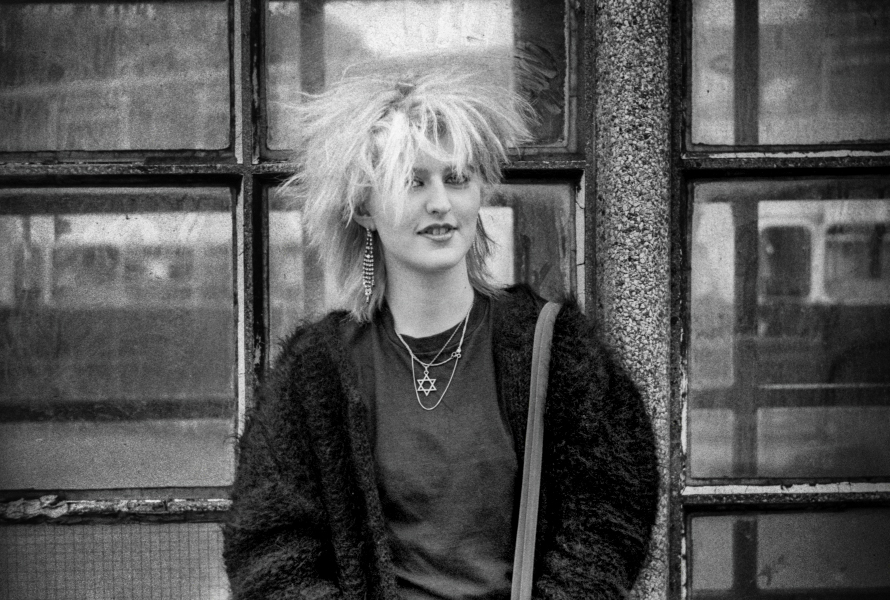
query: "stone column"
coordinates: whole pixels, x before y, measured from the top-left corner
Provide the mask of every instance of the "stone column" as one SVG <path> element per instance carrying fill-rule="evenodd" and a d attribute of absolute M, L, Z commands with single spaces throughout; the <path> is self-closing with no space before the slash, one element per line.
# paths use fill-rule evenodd
<path fill-rule="evenodd" d="M 591 312 L 602 324 L 606 340 L 642 390 L 656 429 L 662 488 L 658 518 L 650 550 L 650 559 L 635 588 L 635 598 L 666 598 L 668 586 L 668 468 L 670 383 L 670 147 L 671 140 L 669 71 L 670 8 L 668 0 L 596 0 L 587 6 L 594 11 L 588 31 L 594 31 L 592 109 L 592 146 L 587 150 L 596 175 L 589 188 L 594 210 L 593 254 L 595 287 Z"/>

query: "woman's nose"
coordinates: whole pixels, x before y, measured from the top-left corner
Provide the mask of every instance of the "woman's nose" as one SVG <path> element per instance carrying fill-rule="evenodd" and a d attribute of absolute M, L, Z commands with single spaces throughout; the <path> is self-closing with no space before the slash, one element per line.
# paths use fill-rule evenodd
<path fill-rule="evenodd" d="M 428 187 L 428 195 L 426 199 L 426 209 L 429 213 L 436 214 L 445 214 L 451 210 L 451 203 L 448 190 L 443 181 L 434 181 Z"/>

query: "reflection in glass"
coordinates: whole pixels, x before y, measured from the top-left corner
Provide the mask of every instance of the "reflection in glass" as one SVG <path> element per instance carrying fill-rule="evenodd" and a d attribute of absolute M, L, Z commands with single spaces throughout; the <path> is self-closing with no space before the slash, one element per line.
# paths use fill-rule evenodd
<path fill-rule="evenodd" d="M 225 485 L 231 478 L 230 418 L 234 399 L 234 323 L 232 287 L 232 222 L 228 189 L 35 189 L 0 191 L 5 214 L 0 215 L 0 395 L 0 443 L 4 460 L 0 466 L 0 488 L 118 487 L 198 485 Z"/>
<path fill-rule="evenodd" d="M 223 600 L 230 598 L 222 558 L 222 537 L 219 523 L 90 524 L 86 525 L 15 525 L 0 527 L 0 597 L 7 599 L 42 598 L 57 600 L 119 600 L 151 600 L 162 598 L 197 600 Z"/>
<path fill-rule="evenodd" d="M 298 103 L 302 92 L 317 92 L 345 75 L 414 71 L 454 66 L 475 70 L 488 82 L 521 92 L 532 104 L 541 119 L 535 130 L 537 144 L 561 146 L 566 143 L 566 64 L 566 10 L 564 1 L 500 0 L 418 2 L 403 0 L 337 0 L 319 4 L 269 0 L 266 15 L 266 41 L 268 149 L 293 149 L 296 131 L 288 119 L 288 104 Z"/>
<path fill-rule="evenodd" d="M 886 406 L 823 406 L 806 408 L 792 407 L 760 408 L 757 415 L 758 472 L 765 477 L 779 477 L 786 473 L 797 471 L 805 472 L 811 477 L 830 477 L 842 474 L 851 477 L 866 477 L 874 474 L 876 466 L 885 468 L 890 462 L 890 444 L 887 440 L 890 411 Z"/>
<path fill-rule="evenodd" d="M 818 597 L 829 592 L 836 598 L 885 597 L 890 591 L 890 543 L 890 512 L 884 508 L 838 512 L 802 512 L 693 517 L 691 523 L 691 598 L 710 598 L 714 592 L 722 592 L 718 597 L 730 600 L 758 597 L 765 592 L 794 591 L 797 597 Z"/>
<path fill-rule="evenodd" d="M 733 565 L 733 548 L 734 526 L 738 519 L 731 517 L 727 518 L 692 518 L 689 536 L 692 541 L 692 591 L 711 590 L 731 590 L 735 576 Z"/>
<path fill-rule="evenodd" d="M 492 269 L 496 281 L 505 285 L 520 282 L 529 284 L 543 296 L 549 298 L 560 298 L 575 290 L 576 258 L 574 186 L 569 183 L 527 184 L 512 183 L 498 186 L 483 213 L 483 221 L 496 243 L 493 265 L 501 261 L 513 264 L 511 278 L 509 268 Z M 513 218 L 504 218 L 511 213 Z"/>
<path fill-rule="evenodd" d="M 270 315 L 270 339 L 273 345 L 285 338 L 300 321 L 315 320 L 337 306 L 335 282 L 323 272 L 319 256 L 307 242 L 300 201 L 294 192 L 289 189 L 284 191 L 270 191 L 269 238 L 269 293 Z"/>
<path fill-rule="evenodd" d="M 229 52 L 226 2 L 200 0 L 192 2 L 97 3 L 79 2 L 0 3 L 0 131 L 0 151 L 33 151 L 219 149 L 229 146 Z"/>
<path fill-rule="evenodd" d="M 691 254 L 690 435 L 690 465 L 693 478 L 749 477 L 864 477 L 890 474 L 890 438 L 886 434 L 890 419 L 890 324 L 890 201 L 867 199 L 886 197 L 890 183 L 883 180 L 839 180 L 828 182 L 703 183 L 696 186 Z"/>
<path fill-rule="evenodd" d="M 760 252 L 758 271 L 759 294 L 765 296 L 787 296 L 806 297 L 810 290 L 811 241 L 808 229 L 800 226 L 766 226 L 759 229 L 760 242 L 759 246 Z"/>
<path fill-rule="evenodd" d="M 689 413 L 689 435 L 690 441 L 688 455 L 695 476 L 721 477 L 731 477 L 734 472 L 734 451 L 735 411 L 728 409 L 691 409 Z M 696 344 L 700 345 L 702 338 L 697 338 Z M 697 367 L 702 363 L 698 360 Z"/>
<path fill-rule="evenodd" d="M 575 262 L 574 187 L 572 183 L 549 183 L 545 184 L 507 184 L 499 186 L 480 212 L 483 224 L 494 243 L 493 253 L 487 264 L 493 281 L 505 286 L 518 282 L 527 282 L 546 298 L 561 298 L 575 288 Z M 339 305 L 336 295 L 336 283 L 323 273 L 316 252 L 304 243 L 304 232 L 299 199 L 291 192 L 274 191 L 270 193 L 270 335 L 273 343 L 284 338 L 300 320 L 317 318 Z"/>
<path fill-rule="evenodd" d="M 890 233 L 887 222 L 876 221 L 869 223 L 849 223 L 832 225 L 826 232 L 826 293 L 830 296 L 847 301 L 878 302 L 890 291 Z"/>
<path fill-rule="evenodd" d="M 866 142 L 890 139 L 890 4 L 883 0 L 773 0 L 757 3 L 760 12 L 751 15 L 757 21 L 748 23 L 745 11 L 738 10 L 743 0 L 694 0 L 692 20 L 692 143 L 708 145 L 759 144 L 776 145 Z M 750 62 L 734 48 L 734 41 L 757 51 Z M 755 89 L 756 93 L 747 99 L 736 87 Z"/>

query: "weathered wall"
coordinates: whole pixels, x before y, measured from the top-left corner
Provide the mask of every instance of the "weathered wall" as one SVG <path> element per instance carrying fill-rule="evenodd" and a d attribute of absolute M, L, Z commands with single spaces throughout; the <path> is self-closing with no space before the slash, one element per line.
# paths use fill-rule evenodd
<path fill-rule="evenodd" d="M 659 516 L 651 547 L 651 559 L 635 588 L 636 598 L 666 598 L 668 585 L 668 557 L 667 504 L 669 417 L 669 320 L 670 136 L 669 51 L 670 13 L 668 0 L 596 0 L 593 4 L 594 56 L 593 123 L 592 158 L 595 164 L 593 188 L 596 303 L 591 307 L 603 326 L 608 341 L 642 388 L 656 428 L 662 477 L 662 490 Z"/>

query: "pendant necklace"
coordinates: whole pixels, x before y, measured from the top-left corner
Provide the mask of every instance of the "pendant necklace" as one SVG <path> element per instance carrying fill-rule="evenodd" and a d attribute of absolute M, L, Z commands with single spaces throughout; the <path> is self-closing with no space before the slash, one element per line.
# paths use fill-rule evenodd
<path fill-rule="evenodd" d="M 446 395 L 455 374 L 462 350 L 470 314 L 475 298 L 474 298 L 463 320 L 462 333 L 457 347 L 446 360 L 435 362 L 449 344 L 460 327 L 460 322 L 456 327 L 444 345 L 429 363 L 423 362 L 416 356 L 402 336 L 396 331 L 397 336 L 408 352 L 411 358 L 412 380 L 417 382 L 414 388 L 417 401 L 421 408 L 426 411 L 431 411 L 438 407 Z M 436 379 L 429 377 L 429 369 L 447 364 L 451 359 L 455 361 L 451 375 L 442 394 L 433 406 L 429 407 L 423 404 L 419 395 L 421 391 L 427 397 L 432 391 L 438 391 L 435 385 Z M 416 379 L 414 361 L 423 367 L 423 378 Z"/>

